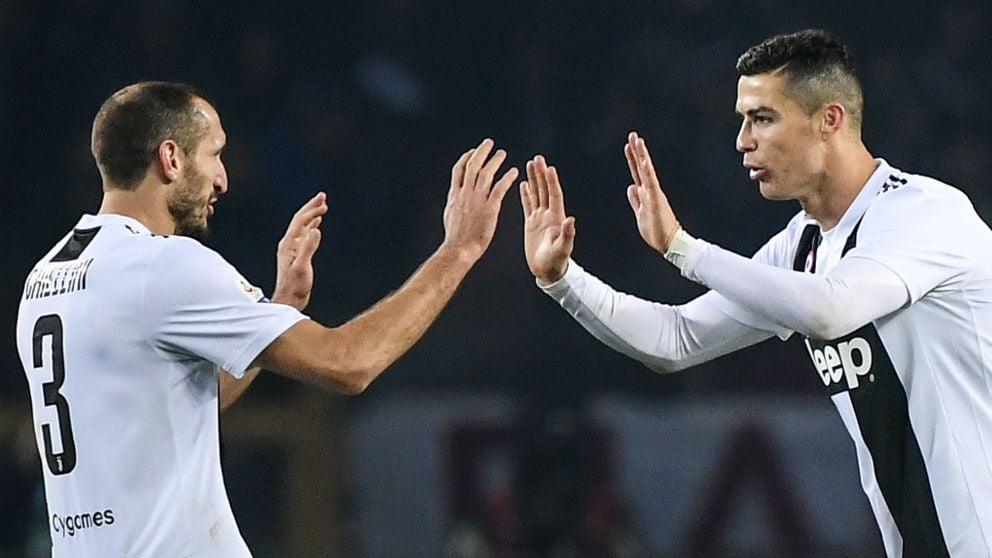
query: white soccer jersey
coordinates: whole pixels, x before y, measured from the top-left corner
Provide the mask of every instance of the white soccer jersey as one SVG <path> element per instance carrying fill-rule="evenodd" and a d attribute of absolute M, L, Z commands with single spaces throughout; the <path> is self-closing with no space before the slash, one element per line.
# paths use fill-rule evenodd
<path fill-rule="evenodd" d="M 802 308 L 790 318 L 807 313 L 818 301 L 804 298 L 807 293 L 851 288 L 842 282 L 816 282 L 817 290 L 804 288 L 812 277 L 784 270 L 804 271 L 827 277 L 844 258 L 848 269 L 885 270 L 879 285 L 859 284 L 852 292 L 861 294 L 860 306 L 875 304 L 863 298 L 873 288 L 895 287 L 907 304 L 836 340 L 805 339 L 806 349 L 855 443 L 863 486 L 878 522 L 890 558 L 992 558 L 992 356 L 992 233 L 960 191 L 931 178 L 903 173 L 878 159 L 878 167 L 836 227 L 821 235 L 815 223 L 801 212 L 753 257 L 763 266 L 701 241 L 689 251 L 682 273 L 715 289 L 680 307 L 651 303 L 613 290 L 572 262 L 562 281 L 544 289 L 597 338 L 659 370 L 680 369 L 777 335 L 785 339 L 794 331 L 783 309 Z"/>
<path fill-rule="evenodd" d="M 153 235 L 137 220 L 117 215 L 87 216 L 34 267 L 26 282 L 17 321 L 17 345 L 29 385 L 45 485 L 54 558 L 243 558 L 251 556 L 232 516 L 221 474 L 218 432 L 218 371 L 220 366 L 239 378 L 268 344 L 305 316 L 290 306 L 270 303 L 221 256 L 190 238 Z"/>
<path fill-rule="evenodd" d="M 879 167 L 837 226 L 821 237 L 818 227 L 802 213 L 755 256 L 776 266 L 827 274 L 844 258 L 861 258 L 881 263 L 900 277 L 909 294 L 909 304 L 841 338 L 828 341 L 805 339 L 805 347 L 856 445 L 863 486 L 880 527 L 889 557 L 992 557 L 992 235 L 963 193 L 931 178 L 904 173 L 879 160 Z M 738 311 L 737 318 L 749 319 Z"/>

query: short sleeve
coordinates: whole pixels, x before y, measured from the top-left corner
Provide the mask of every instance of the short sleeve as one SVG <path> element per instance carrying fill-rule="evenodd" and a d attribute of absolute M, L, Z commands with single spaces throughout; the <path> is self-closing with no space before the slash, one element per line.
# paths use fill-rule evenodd
<path fill-rule="evenodd" d="M 217 253 L 190 239 L 171 236 L 154 262 L 142 295 L 142 316 L 150 341 L 156 349 L 168 353 L 207 360 L 240 378 L 258 355 L 277 337 L 306 316 L 291 306 L 269 302 L 258 288 L 253 286 Z"/>

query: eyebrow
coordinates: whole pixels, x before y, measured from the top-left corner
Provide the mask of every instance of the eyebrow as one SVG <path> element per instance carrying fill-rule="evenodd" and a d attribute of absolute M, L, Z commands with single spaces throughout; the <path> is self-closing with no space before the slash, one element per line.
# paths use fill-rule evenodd
<path fill-rule="evenodd" d="M 744 116 L 753 117 L 761 113 L 777 113 L 776 109 L 766 106 L 760 106 L 755 108 L 749 109 L 743 114 L 736 110 L 735 109 L 735 113 L 739 116 Z"/>

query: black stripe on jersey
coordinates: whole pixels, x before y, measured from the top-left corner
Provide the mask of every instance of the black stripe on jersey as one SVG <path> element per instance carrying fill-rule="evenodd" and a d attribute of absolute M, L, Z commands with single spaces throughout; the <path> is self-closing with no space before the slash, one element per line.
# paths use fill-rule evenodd
<path fill-rule="evenodd" d="M 828 341 L 806 339 L 810 356 L 831 396 L 847 391 L 865 444 L 872 458 L 874 472 L 881 492 L 903 540 L 903 558 L 943 558 L 949 555 L 938 518 L 925 462 L 910 421 L 906 392 L 873 323 L 869 323 L 858 330 L 841 338 Z M 816 236 L 806 234 L 811 228 L 818 234 L 818 226 L 808 225 L 800 241 L 794 262 L 794 270 L 803 272 L 806 256 L 816 244 Z M 855 246 L 860 220 L 845 243 L 842 256 Z"/>
<path fill-rule="evenodd" d="M 99 231 L 101 227 L 96 227 L 91 229 L 75 229 L 72 235 L 66 243 L 56 255 L 52 258 L 51 262 L 63 262 L 77 259 Z"/>
<path fill-rule="evenodd" d="M 818 246 L 820 237 L 818 225 L 810 224 L 803 229 L 798 248 L 796 252 L 793 265 L 793 269 L 797 271 L 805 271 L 806 261 L 808 256 L 815 251 Z"/>

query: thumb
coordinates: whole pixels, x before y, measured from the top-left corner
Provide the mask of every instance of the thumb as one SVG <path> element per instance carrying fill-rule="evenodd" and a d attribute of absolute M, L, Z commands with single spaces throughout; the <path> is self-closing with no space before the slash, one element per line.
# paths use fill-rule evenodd
<path fill-rule="evenodd" d="M 628 201 L 632 209 L 636 212 L 640 209 L 641 205 L 641 201 L 638 194 L 638 187 L 635 185 L 630 185 L 627 189 L 627 195 Z"/>
<path fill-rule="evenodd" d="M 574 245 L 574 240 L 576 233 L 574 217 L 568 217 L 561 223 L 560 234 L 556 243 L 558 247 L 569 254 L 572 252 Z"/>
<path fill-rule="evenodd" d="M 321 230 L 314 228 L 307 231 L 302 240 L 297 260 L 303 260 L 308 261 L 312 258 L 319 246 L 321 238 Z"/>

